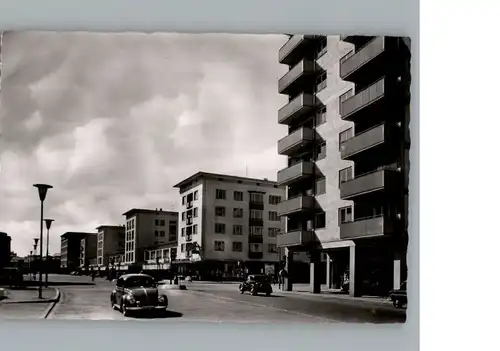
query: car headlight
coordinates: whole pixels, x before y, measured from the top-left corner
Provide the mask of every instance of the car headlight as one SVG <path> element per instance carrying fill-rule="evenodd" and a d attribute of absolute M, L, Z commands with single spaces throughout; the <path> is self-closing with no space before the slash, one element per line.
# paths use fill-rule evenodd
<path fill-rule="evenodd" d="M 166 296 L 162 295 L 161 294 L 158 298 L 158 302 L 162 304 L 163 304 L 167 303 L 167 299 Z"/>
<path fill-rule="evenodd" d="M 135 299 L 132 295 L 128 295 L 127 298 L 127 300 L 130 302 L 128 303 L 135 304 L 136 300 Z"/>

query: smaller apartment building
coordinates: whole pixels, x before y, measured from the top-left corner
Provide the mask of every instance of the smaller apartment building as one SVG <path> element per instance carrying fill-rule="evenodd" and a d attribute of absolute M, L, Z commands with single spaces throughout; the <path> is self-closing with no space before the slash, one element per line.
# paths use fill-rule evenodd
<path fill-rule="evenodd" d="M 85 237 L 80 240 L 80 256 L 79 267 L 81 268 L 88 267 L 97 263 L 96 254 L 97 256 L 97 235 L 90 235 Z"/>
<path fill-rule="evenodd" d="M 192 274 L 201 275 L 202 279 L 212 279 L 217 272 L 229 277 L 233 277 L 246 273 L 276 273 L 279 267 L 280 256 L 276 243 L 276 238 L 283 226 L 277 211 L 277 206 L 285 196 L 285 189 L 277 186 L 276 182 L 265 179 L 249 178 L 202 172 L 198 172 L 174 186 L 179 189 L 179 220 L 180 232 L 177 257 L 180 270 Z"/>
<path fill-rule="evenodd" d="M 177 241 L 169 243 L 159 246 L 155 246 L 145 250 L 145 255 L 144 259 L 143 270 L 153 273 L 149 271 L 171 271 L 171 262 L 176 259 L 177 251 Z"/>
<path fill-rule="evenodd" d="M 75 232 L 67 232 L 61 235 L 61 268 L 67 270 L 74 270 L 80 267 L 80 254 L 81 240 L 86 237 L 95 235 L 95 233 Z"/>
<path fill-rule="evenodd" d="M 145 250 L 153 246 L 159 246 L 171 243 L 176 242 L 177 238 L 178 222 L 178 212 L 164 211 L 160 208 L 155 210 L 143 209 L 132 209 L 122 214 L 126 217 L 125 236 L 124 265 L 144 263 Z"/>
<path fill-rule="evenodd" d="M 117 253 L 124 253 L 125 247 L 125 226 L 102 225 L 95 229 L 98 231 L 97 238 L 97 267 L 107 267 L 111 264 L 114 264 Z"/>

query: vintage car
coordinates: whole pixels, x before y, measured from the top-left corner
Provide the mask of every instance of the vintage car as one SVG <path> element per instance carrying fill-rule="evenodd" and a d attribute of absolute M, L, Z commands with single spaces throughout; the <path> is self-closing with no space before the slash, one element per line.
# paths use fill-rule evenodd
<path fill-rule="evenodd" d="M 248 290 L 253 296 L 258 295 L 258 293 L 265 293 L 268 297 L 272 292 L 272 288 L 270 278 L 269 276 L 262 274 L 253 274 L 248 276 L 246 281 L 240 283 L 239 288 L 240 293 L 242 294 Z"/>
<path fill-rule="evenodd" d="M 128 316 L 131 312 L 141 310 L 166 310 L 168 306 L 168 299 L 166 295 L 162 293 L 160 295 L 155 279 L 149 275 L 143 274 L 127 274 L 120 277 L 116 281 L 116 285 L 110 296 L 112 309 L 120 309 L 124 316 Z"/>

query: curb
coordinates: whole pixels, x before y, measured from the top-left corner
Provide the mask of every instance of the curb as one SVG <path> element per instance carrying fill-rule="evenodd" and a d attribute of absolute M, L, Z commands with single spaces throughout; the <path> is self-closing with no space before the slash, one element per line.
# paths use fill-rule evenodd
<path fill-rule="evenodd" d="M 0 299 L 0 305 L 3 304 L 31 304 L 46 303 L 50 303 L 57 302 L 59 299 L 59 290 L 56 288 L 54 288 L 56 292 L 55 296 L 53 298 L 44 300 L 37 300 L 39 299 L 33 300 L 27 300 L 11 301 L 5 300 L 7 301 L 1 301 Z"/>
<path fill-rule="evenodd" d="M 40 318 L 41 319 L 47 319 L 47 318 L 53 310 L 59 301 L 60 299 L 61 294 L 59 289 L 55 288 L 56 292 L 55 298 L 54 299 L 50 301 L 50 304 L 44 312 Z"/>

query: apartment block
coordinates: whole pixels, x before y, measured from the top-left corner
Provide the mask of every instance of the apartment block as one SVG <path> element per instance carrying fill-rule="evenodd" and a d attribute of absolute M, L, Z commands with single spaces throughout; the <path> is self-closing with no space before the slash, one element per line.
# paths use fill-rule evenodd
<path fill-rule="evenodd" d="M 177 254 L 181 269 L 211 279 L 218 272 L 230 277 L 241 271 L 253 273 L 275 272 L 279 258 L 275 237 L 280 233 L 282 224 L 278 214 L 278 204 L 284 199 L 285 189 L 278 186 L 276 182 L 265 179 L 258 179 L 202 172 L 198 172 L 174 186 L 179 189 L 179 215 L 180 233 Z"/>
<path fill-rule="evenodd" d="M 0 268 L 2 268 L 8 266 L 10 262 L 11 254 L 11 238 L 8 234 L 4 232 L 0 232 Z"/>
<path fill-rule="evenodd" d="M 91 265 L 96 265 L 97 261 L 97 234 L 92 234 L 94 235 L 89 235 L 85 237 L 80 240 L 80 256 L 79 267 L 82 268 L 88 267 Z"/>
<path fill-rule="evenodd" d="M 125 226 L 102 225 L 96 228 L 97 232 L 97 251 L 96 255 L 97 259 L 97 267 L 107 267 L 115 263 L 115 256 L 119 253 L 124 253 L 125 249 Z"/>
<path fill-rule="evenodd" d="M 77 270 L 80 266 L 80 256 L 81 240 L 89 236 L 95 236 L 95 233 L 75 232 L 67 232 L 61 235 L 61 268 L 69 270 Z"/>
<path fill-rule="evenodd" d="M 279 214 L 286 219 L 286 230 L 278 238 L 278 246 L 286 248 L 288 263 L 293 262 L 294 253 L 309 251 L 311 272 L 310 280 L 312 292 L 319 293 L 322 276 L 318 269 L 321 252 L 327 252 L 326 280 L 329 288 L 339 288 L 348 280 L 350 295 L 372 294 L 383 295 L 406 279 L 406 248 L 407 244 L 409 123 L 410 49 L 409 39 L 396 37 L 291 35 L 279 51 L 279 62 L 289 66 L 289 71 L 278 81 L 278 92 L 289 96 L 289 102 L 278 111 L 278 123 L 288 125 L 288 134 L 278 141 L 278 153 L 288 158 L 288 167 L 278 172 L 278 184 L 287 187 L 286 201 L 280 204 Z M 292 290 L 292 281 L 288 281 L 287 288 Z"/>
<path fill-rule="evenodd" d="M 136 263 L 144 263 L 144 251 L 152 246 L 159 246 L 171 243 L 176 242 L 177 238 L 178 224 L 178 212 L 164 211 L 160 208 L 155 210 L 143 209 L 131 209 L 123 214 L 126 220 L 125 233 L 125 240 L 124 263 L 128 265 Z"/>

